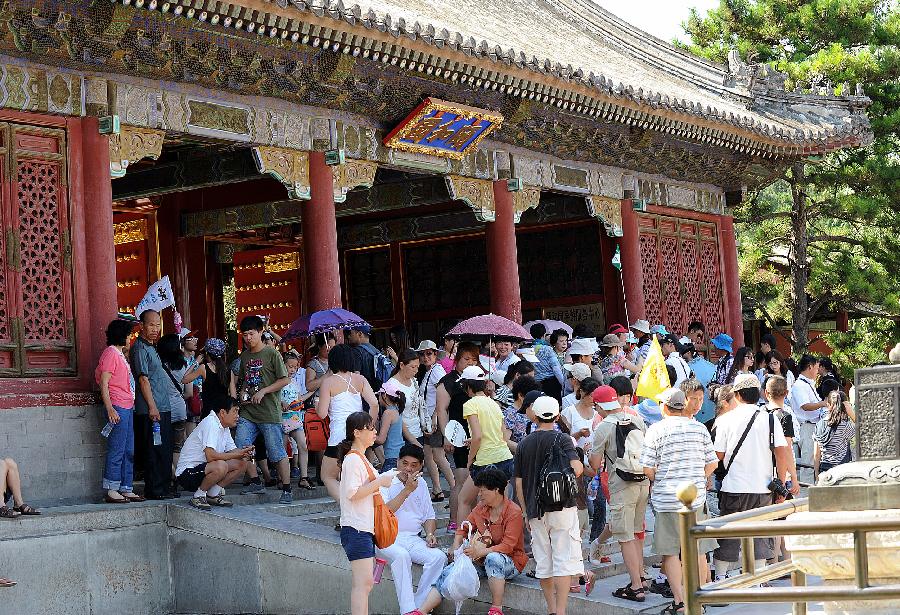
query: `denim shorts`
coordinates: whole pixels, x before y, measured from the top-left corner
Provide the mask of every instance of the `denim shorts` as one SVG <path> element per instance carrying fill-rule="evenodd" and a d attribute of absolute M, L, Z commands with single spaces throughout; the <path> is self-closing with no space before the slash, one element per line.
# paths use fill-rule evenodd
<path fill-rule="evenodd" d="M 348 526 L 342 526 L 340 533 L 340 540 L 349 561 L 353 561 L 361 559 L 374 558 L 375 552 L 374 535 L 368 532 L 363 532 Z"/>
<path fill-rule="evenodd" d="M 494 468 L 504 473 L 509 481 L 512 479 L 514 471 L 514 462 L 512 458 L 495 464 L 491 464 L 480 466 L 473 464 L 469 467 L 469 472 L 473 482 L 482 471 L 488 468 Z"/>
<path fill-rule="evenodd" d="M 519 572 L 510 556 L 501 553 L 491 552 L 485 558 L 483 564 L 475 564 L 475 566 L 480 578 L 499 578 L 508 580 L 519 574 Z M 445 584 L 446 578 L 453 567 L 453 563 L 449 563 L 443 570 L 433 586 L 440 594 L 443 598 L 447 598 Z"/>
<path fill-rule="evenodd" d="M 239 449 L 253 444 L 258 434 L 262 435 L 264 439 L 268 462 L 277 463 L 287 457 L 284 441 L 284 434 L 280 423 L 255 423 L 241 417 L 236 427 L 235 444 Z"/>
<path fill-rule="evenodd" d="M 385 458 L 384 462 L 380 470 L 382 473 L 387 471 L 392 470 L 397 468 L 398 458 Z"/>

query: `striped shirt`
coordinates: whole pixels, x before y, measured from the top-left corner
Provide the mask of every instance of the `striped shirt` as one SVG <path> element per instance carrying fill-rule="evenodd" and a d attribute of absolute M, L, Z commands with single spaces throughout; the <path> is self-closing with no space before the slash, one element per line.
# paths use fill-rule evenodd
<path fill-rule="evenodd" d="M 850 442 L 856 432 L 854 423 L 848 420 L 843 421 L 833 428 L 827 424 L 826 418 L 822 418 L 817 424 L 814 433 L 814 438 L 821 450 L 820 464 L 838 465 L 847 461 L 850 457 L 849 452 Z"/>
<path fill-rule="evenodd" d="M 706 484 L 705 465 L 718 461 L 711 438 L 705 426 L 692 418 L 682 417 L 665 417 L 663 420 L 650 426 L 646 433 L 641 458 L 641 462 L 644 467 L 655 468 L 655 477 L 651 493 L 651 500 L 655 511 L 672 512 L 680 510 L 681 505 L 676 495 L 676 490 L 680 484 L 686 481 L 693 481 L 697 488 L 697 496 L 692 505 L 696 510 L 706 499 Z"/>

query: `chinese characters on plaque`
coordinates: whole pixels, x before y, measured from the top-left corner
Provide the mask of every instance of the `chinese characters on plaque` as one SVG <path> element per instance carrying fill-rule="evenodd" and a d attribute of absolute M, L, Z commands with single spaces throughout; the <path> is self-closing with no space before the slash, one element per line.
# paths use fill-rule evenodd
<path fill-rule="evenodd" d="M 457 159 L 460 159 L 490 133 L 501 125 L 503 119 L 501 115 L 489 111 L 428 98 L 384 139 L 384 144 L 390 148 Z"/>

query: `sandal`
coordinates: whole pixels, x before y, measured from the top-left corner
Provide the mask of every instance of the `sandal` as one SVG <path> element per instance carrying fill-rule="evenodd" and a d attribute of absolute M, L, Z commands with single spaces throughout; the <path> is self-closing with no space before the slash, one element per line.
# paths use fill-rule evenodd
<path fill-rule="evenodd" d="M 124 504 L 129 502 L 129 499 L 123 495 L 121 498 L 115 498 L 111 496 L 108 493 L 104 495 L 104 502 L 111 504 Z"/>
<path fill-rule="evenodd" d="M 11 587 L 16 586 L 17 582 L 9 579 L 0 577 L 0 587 Z"/>
<path fill-rule="evenodd" d="M 434 502 L 442 502 L 445 500 L 445 496 L 443 491 L 438 491 L 440 492 L 432 492 L 431 495 L 431 501 Z"/>
<path fill-rule="evenodd" d="M 684 615 L 684 611 L 685 607 L 683 602 L 676 604 L 674 601 L 669 605 L 662 611 L 661 611 L 660 615 Z"/>
<path fill-rule="evenodd" d="M 119 492 L 130 502 L 141 502 L 146 501 L 144 497 L 139 495 L 132 492 L 125 493 Z"/>
<path fill-rule="evenodd" d="M 308 477 L 301 477 L 298 482 L 298 488 L 309 490 L 314 490 L 315 488 L 309 481 Z"/>
<path fill-rule="evenodd" d="M 584 574 L 583 578 L 585 582 L 585 595 L 588 596 L 592 591 L 594 586 L 595 580 L 595 575 L 593 571 L 587 570 Z"/>
<path fill-rule="evenodd" d="M 0 506 L 0 518 L 14 519 L 20 516 L 20 513 L 11 508 L 4 506 Z"/>
<path fill-rule="evenodd" d="M 644 602 L 646 598 L 646 593 L 644 589 L 633 589 L 630 584 L 623 587 L 619 588 L 612 592 L 612 596 L 622 599 L 638 602 Z"/>
<path fill-rule="evenodd" d="M 22 505 L 14 508 L 15 511 L 23 515 L 32 516 L 36 516 L 41 514 L 41 512 L 27 504 Z"/>

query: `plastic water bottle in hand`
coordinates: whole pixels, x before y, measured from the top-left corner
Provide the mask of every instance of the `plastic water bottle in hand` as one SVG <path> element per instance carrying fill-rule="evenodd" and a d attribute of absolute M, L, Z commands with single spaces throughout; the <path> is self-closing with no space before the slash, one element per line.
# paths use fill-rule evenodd
<path fill-rule="evenodd" d="M 161 430 L 159 422 L 155 421 L 153 424 L 152 432 L 153 434 L 153 446 L 159 446 L 162 444 L 161 435 Z"/>
<path fill-rule="evenodd" d="M 101 431 L 101 436 L 105 438 L 109 437 L 114 427 L 114 426 L 112 422 L 108 422 Z"/>

